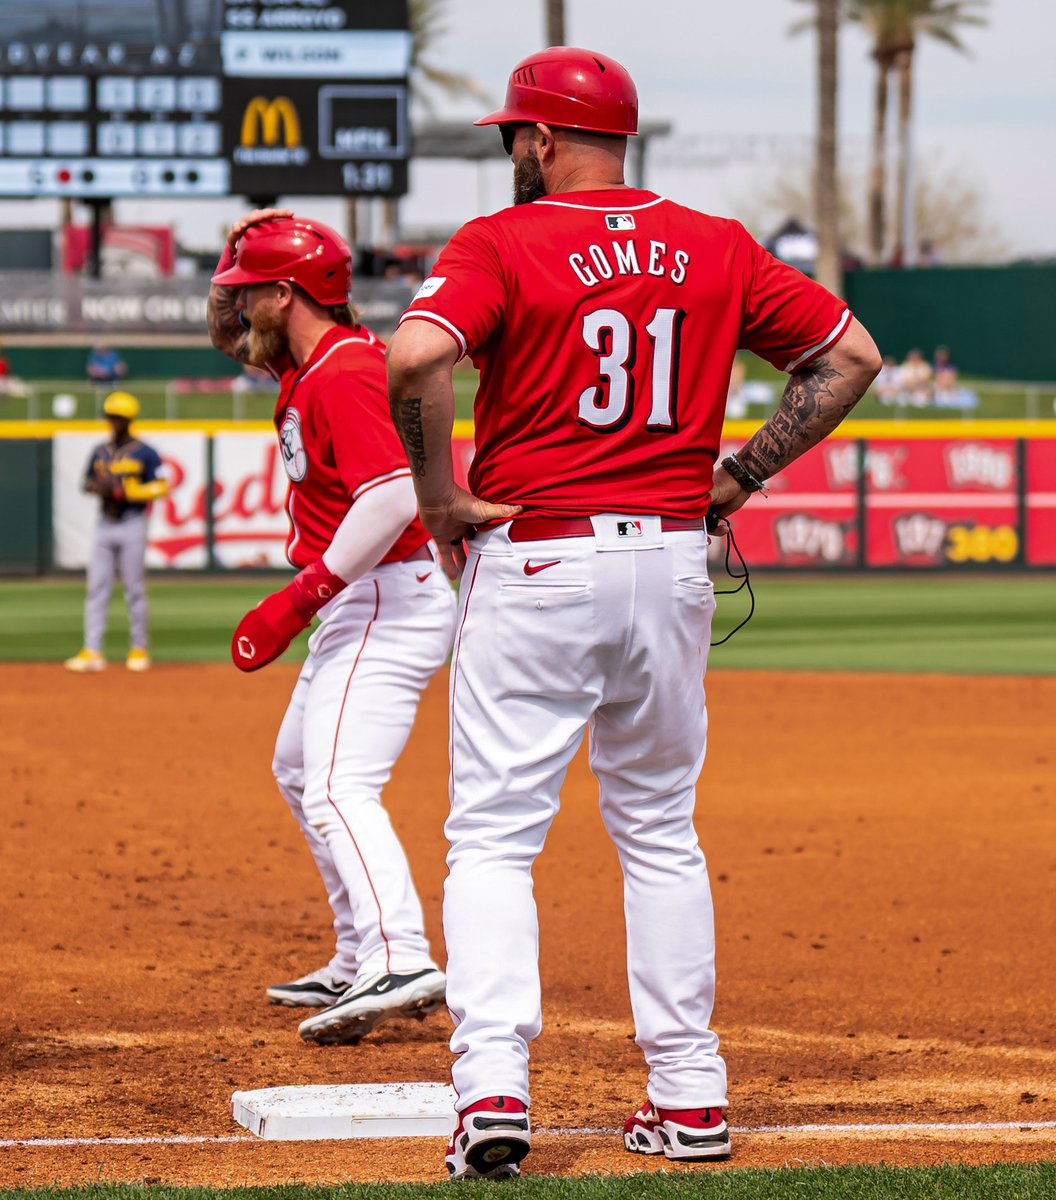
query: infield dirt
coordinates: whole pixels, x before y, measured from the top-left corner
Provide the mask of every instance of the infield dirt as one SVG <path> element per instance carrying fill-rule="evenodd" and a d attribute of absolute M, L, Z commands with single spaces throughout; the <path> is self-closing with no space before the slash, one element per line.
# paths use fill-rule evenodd
<path fill-rule="evenodd" d="M 1056 1157 L 1056 1130 L 1020 1127 L 1056 1120 L 1053 931 L 1056 927 L 1056 679 L 711 672 L 708 681 L 712 739 L 699 791 L 698 826 L 709 861 L 717 907 L 719 991 L 715 1020 L 730 1070 L 731 1124 L 740 1128 L 731 1165 L 1028 1161 Z M 26 1139 L 240 1137 L 227 1112 L 233 1090 L 292 1084 L 448 1079 L 448 1018 L 388 1023 L 356 1048 L 306 1046 L 295 1036 L 299 1011 L 267 1005 L 263 988 L 324 964 L 332 949 L 328 907 L 309 854 L 269 775 L 272 742 L 296 673 L 281 666 L 247 678 L 224 666 L 160 667 L 140 677 L 114 666 L 102 676 L 72 677 L 54 665 L 6 666 L 0 703 L 3 780 L 0 916 L 6 936 L 0 996 L 0 1066 L 6 1086 L 0 1124 L 0 1187 L 111 1180 L 221 1185 L 442 1179 L 442 1141 L 363 1142 L 22 1145 Z M 545 1030 L 533 1048 L 533 1122 L 541 1132 L 530 1160 L 532 1173 L 628 1172 L 672 1165 L 625 1154 L 615 1130 L 644 1097 L 645 1072 L 634 1040 L 626 990 L 619 871 L 597 813 L 596 790 L 581 752 L 568 775 L 560 812 L 535 875 L 541 926 Z M 434 944 L 440 951 L 446 793 L 446 677 L 428 690 L 411 740 L 385 796 L 412 862 Z M 1012 1122 L 1013 1129 L 851 1134 L 761 1131 L 766 1126 Z"/>

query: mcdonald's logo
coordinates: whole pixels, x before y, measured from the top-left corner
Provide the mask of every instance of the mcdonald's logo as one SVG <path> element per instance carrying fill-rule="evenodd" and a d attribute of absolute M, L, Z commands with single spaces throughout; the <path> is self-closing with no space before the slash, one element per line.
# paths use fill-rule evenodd
<path fill-rule="evenodd" d="M 309 161 L 309 151 L 302 143 L 302 127 L 297 108 L 287 96 L 279 96 L 272 99 L 257 95 L 247 102 L 242 118 L 239 145 L 234 148 L 233 157 L 235 163 L 248 166 L 282 166 L 303 165 Z"/>
<path fill-rule="evenodd" d="M 241 131 L 241 146 L 252 147 L 262 144 L 268 147 L 278 146 L 281 132 L 285 146 L 290 149 L 301 144 L 300 123 L 296 108 L 286 96 L 280 96 L 270 101 L 261 96 L 256 96 L 247 104 L 243 117 Z"/>

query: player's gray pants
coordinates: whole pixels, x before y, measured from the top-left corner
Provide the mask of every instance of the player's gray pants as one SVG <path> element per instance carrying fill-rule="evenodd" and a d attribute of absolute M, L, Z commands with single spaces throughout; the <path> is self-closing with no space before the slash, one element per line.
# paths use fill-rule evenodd
<path fill-rule="evenodd" d="M 148 523 L 147 512 L 127 514 L 119 520 L 101 518 L 97 526 L 87 568 L 87 589 L 85 605 L 85 647 L 101 653 L 109 600 L 115 578 L 119 572 L 122 581 L 128 613 L 131 646 L 147 648 L 147 607 L 144 562 Z"/>

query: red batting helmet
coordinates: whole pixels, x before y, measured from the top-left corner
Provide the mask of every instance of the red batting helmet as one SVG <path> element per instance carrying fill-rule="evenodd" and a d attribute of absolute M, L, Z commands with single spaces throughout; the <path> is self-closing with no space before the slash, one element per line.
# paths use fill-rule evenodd
<path fill-rule="evenodd" d="M 234 266 L 212 277 L 212 282 L 221 286 L 238 287 L 256 283 L 283 281 L 297 285 L 319 304 L 328 306 L 348 304 L 351 281 L 351 253 L 345 240 L 333 229 L 321 223 L 296 217 L 268 220 L 251 226 L 241 235 L 236 247 Z"/>
<path fill-rule="evenodd" d="M 637 135 L 638 98 L 634 83 L 627 71 L 615 60 L 592 51 L 559 45 L 536 53 L 519 62 L 510 76 L 504 107 L 476 121 L 476 125 L 540 122 L 549 125 L 617 135 Z"/>

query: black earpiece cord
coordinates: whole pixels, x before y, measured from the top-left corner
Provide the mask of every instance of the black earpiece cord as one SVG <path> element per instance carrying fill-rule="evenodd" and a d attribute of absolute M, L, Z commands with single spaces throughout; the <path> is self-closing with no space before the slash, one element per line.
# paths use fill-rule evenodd
<path fill-rule="evenodd" d="M 732 638 L 734 634 L 744 627 L 753 616 L 755 609 L 755 598 L 750 582 L 749 568 L 735 540 L 732 524 L 728 518 L 724 518 L 726 526 L 726 548 L 724 562 L 724 569 L 731 580 L 740 580 L 736 588 L 715 591 L 715 595 L 734 595 L 746 587 L 750 598 L 750 607 L 746 616 L 722 638 L 709 644 L 713 647 L 720 646 Z M 730 569 L 731 551 L 735 553 L 742 569 L 741 573 L 736 574 Z"/>

